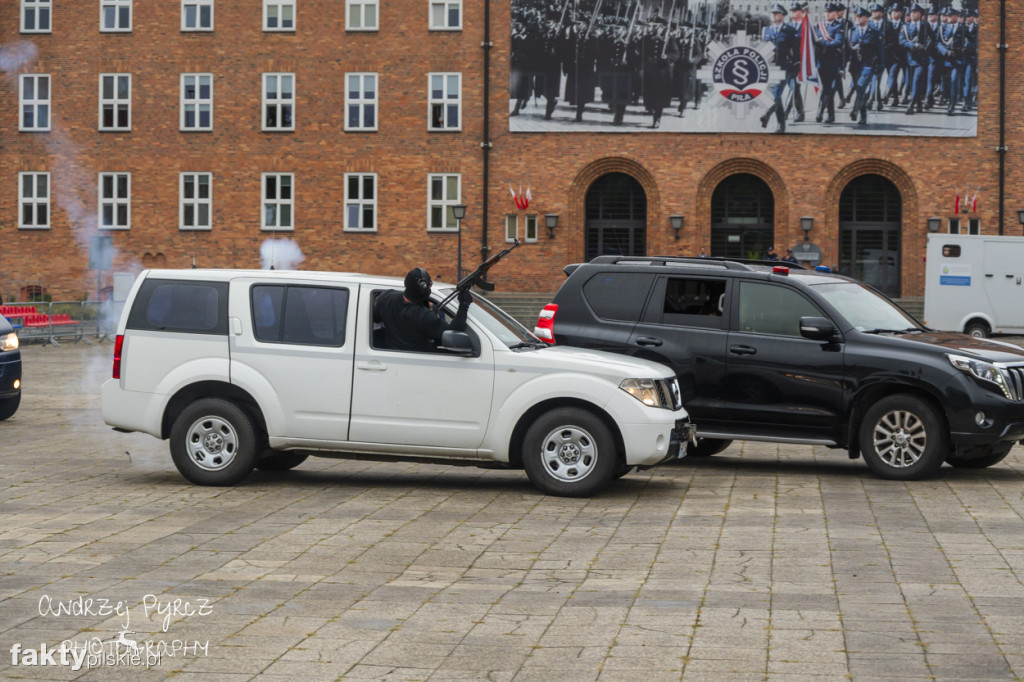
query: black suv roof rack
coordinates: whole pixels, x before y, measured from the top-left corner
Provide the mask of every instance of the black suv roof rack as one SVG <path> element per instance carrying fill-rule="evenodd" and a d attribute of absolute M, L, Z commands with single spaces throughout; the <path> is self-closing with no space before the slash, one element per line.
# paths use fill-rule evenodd
<path fill-rule="evenodd" d="M 652 256 L 621 256 L 606 255 L 595 257 L 589 263 L 606 264 L 633 263 L 638 264 L 664 265 L 676 263 L 683 264 L 705 265 L 716 264 L 730 270 L 742 270 L 751 271 L 755 269 L 749 265 L 759 265 L 772 267 L 777 266 L 787 267 L 791 269 L 806 269 L 803 265 L 780 261 L 715 257 Z"/>

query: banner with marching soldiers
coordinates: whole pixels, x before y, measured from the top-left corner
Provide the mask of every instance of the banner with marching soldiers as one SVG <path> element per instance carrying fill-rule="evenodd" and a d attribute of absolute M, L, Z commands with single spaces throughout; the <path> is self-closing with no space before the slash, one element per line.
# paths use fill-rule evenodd
<path fill-rule="evenodd" d="M 510 130 L 528 132 L 593 132 L 796 133 L 934 136 L 977 136 L 979 0 L 939 0 L 929 5 L 905 2 L 850 4 L 818 0 L 781 3 L 722 0 L 511 0 Z"/>

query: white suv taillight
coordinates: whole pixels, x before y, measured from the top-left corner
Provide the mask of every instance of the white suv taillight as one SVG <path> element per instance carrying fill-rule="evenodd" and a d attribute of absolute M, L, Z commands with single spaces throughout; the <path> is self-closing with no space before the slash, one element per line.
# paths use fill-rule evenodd
<path fill-rule="evenodd" d="M 121 374 L 122 352 L 124 337 L 123 335 L 116 335 L 113 358 L 112 377 L 114 379 L 120 379 Z"/>
<path fill-rule="evenodd" d="M 544 341 L 551 344 L 555 344 L 555 339 L 553 331 L 554 318 L 559 305 L 551 303 L 546 305 L 539 314 L 539 318 L 534 330 L 535 336 Z"/>

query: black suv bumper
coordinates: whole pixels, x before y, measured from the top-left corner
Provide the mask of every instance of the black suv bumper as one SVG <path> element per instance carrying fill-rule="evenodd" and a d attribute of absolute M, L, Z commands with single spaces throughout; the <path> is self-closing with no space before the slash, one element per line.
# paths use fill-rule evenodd
<path fill-rule="evenodd" d="M 22 365 L 20 351 L 15 350 L 6 352 L 0 353 L 0 399 L 5 398 L 14 397 L 20 393 L 20 388 L 15 388 L 15 382 L 20 382 L 22 370 Z"/>
<path fill-rule="evenodd" d="M 947 405 L 947 413 L 950 423 L 950 435 L 952 443 L 958 451 L 962 451 L 1008 441 L 1019 441 L 1024 439 L 1024 402 L 1013 401 L 979 386 L 972 386 L 966 400 L 953 402 Z"/>

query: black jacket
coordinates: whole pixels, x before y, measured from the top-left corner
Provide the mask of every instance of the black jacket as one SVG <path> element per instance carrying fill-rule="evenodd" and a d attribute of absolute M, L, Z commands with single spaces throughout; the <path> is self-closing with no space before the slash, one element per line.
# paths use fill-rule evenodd
<path fill-rule="evenodd" d="M 427 352 L 435 351 L 444 331 L 451 329 L 461 331 L 465 330 L 468 304 L 460 305 L 457 314 L 450 325 L 445 322 L 441 314 L 421 303 L 412 303 L 405 300 L 403 292 L 391 290 L 379 293 L 374 306 L 374 321 L 383 323 L 385 344 L 388 349 Z"/>

